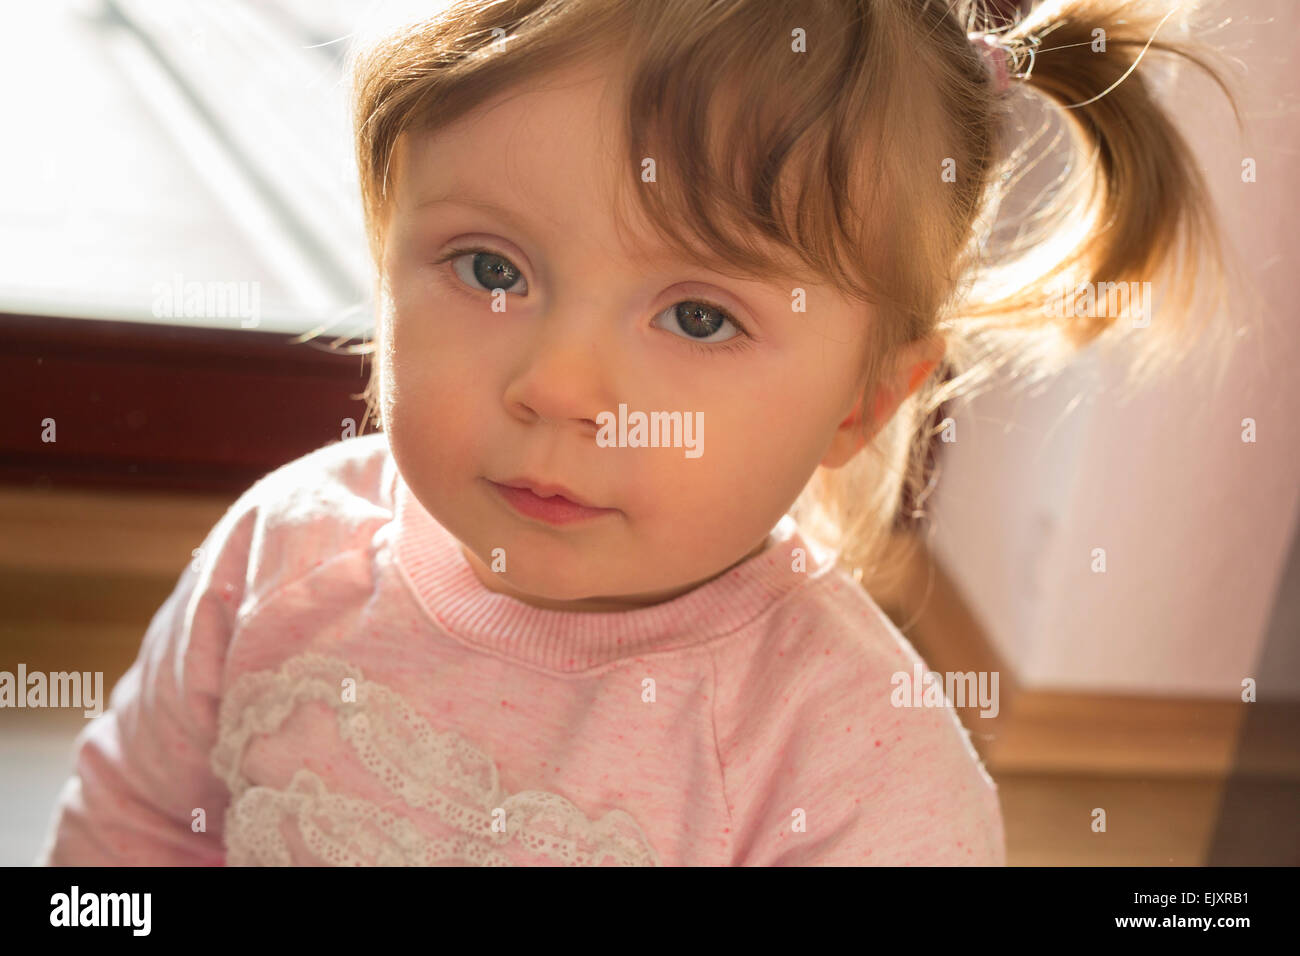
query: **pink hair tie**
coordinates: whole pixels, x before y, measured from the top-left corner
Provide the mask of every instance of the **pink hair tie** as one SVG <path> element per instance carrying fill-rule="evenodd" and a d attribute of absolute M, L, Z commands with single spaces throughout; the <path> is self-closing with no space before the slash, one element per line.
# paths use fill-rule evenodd
<path fill-rule="evenodd" d="M 1000 44 L 996 36 L 992 34 L 984 34 L 970 37 L 987 63 L 995 91 L 1001 93 L 1009 87 L 1010 75 L 1008 64 L 1008 56 L 1006 48 Z"/>

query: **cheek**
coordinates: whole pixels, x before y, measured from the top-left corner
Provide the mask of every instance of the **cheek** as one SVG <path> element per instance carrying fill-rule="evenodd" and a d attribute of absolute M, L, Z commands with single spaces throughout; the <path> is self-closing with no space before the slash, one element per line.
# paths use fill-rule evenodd
<path fill-rule="evenodd" d="M 749 392 L 746 399 L 738 404 L 733 401 L 727 403 L 724 417 L 720 416 L 713 434 L 719 453 L 748 462 L 753 475 L 779 474 L 792 470 L 803 470 L 810 456 L 814 461 L 821 456 L 814 454 L 834 429 L 835 410 L 830 407 L 817 376 L 799 377 L 787 371 L 773 374 L 766 380 L 785 382 L 782 388 L 766 388 Z"/>
<path fill-rule="evenodd" d="M 441 482 L 459 474 L 474 460 L 487 432 L 484 420 L 490 402 L 479 361 L 470 361 L 464 353 L 464 343 L 444 334 L 450 319 L 438 306 L 415 305 L 397 295 L 381 343 L 385 368 L 383 378 L 386 430 L 400 467 L 421 474 L 426 480 Z"/>
<path fill-rule="evenodd" d="M 728 487 L 733 488 L 737 499 L 761 510 L 777 505 L 784 507 L 793 502 L 816 471 L 838 423 L 835 408 L 814 384 L 801 387 L 787 376 L 787 387 L 754 394 L 743 408 L 733 409 L 729 420 L 717 422 L 711 434 L 706 430 L 706 458 L 715 455 Z"/>
<path fill-rule="evenodd" d="M 399 401 L 409 396 L 423 404 L 444 404 L 459 395 L 466 405 L 471 395 L 470 388 L 476 383 L 482 388 L 485 356 L 481 318 L 474 316 L 472 307 L 440 290 L 419 269 L 394 277 L 392 302 L 385 330 L 386 354 Z"/>
<path fill-rule="evenodd" d="M 478 473 L 481 461 L 482 431 L 464 412 L 464 403 L 458 403 L 439 388 L 421 385 L 403 392 L 393 405 L 387 431 L 389 443 L 398 466 L 408 484 L 426 496 L 428 501 L 447 501 L 463 492 L 467 477 Z"/>

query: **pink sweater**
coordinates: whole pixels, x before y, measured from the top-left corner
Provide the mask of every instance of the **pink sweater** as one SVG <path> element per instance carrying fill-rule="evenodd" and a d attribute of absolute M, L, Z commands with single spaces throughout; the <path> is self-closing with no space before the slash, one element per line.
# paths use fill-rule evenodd
<path fill-rule="evenodd" d="M 535 608 L 483 587 L 448 533 L 411 497 L 380 433 L 329 445 L 268 475 L 243 494 L 221 519 L 148 628 L 137 660 L 114 689 L 108 709 L 78 736 L 75 772 L 61 792 L 40 862 L 58 865 L 383 864 L 908 865 L 1005 863 L 998 794 L 951 707 L 893 707 L 891 674 L 913 671 L 918 655 L 862 589 L 807 544 L 788 515 L 772 532 L 776 543 L 730 572 L 670 602 L 625 612 L 571 613 Z M 794 570 L 796 547 L 807 555 L 807 570 Z"/>

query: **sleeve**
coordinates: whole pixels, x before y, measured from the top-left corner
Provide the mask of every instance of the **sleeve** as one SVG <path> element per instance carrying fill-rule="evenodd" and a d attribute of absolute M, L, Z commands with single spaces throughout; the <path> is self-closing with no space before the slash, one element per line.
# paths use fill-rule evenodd
<path fill-rule="evenodd" d="M 224 853 L 221 830 L 230 793 L 209 767 L 209 754 L 215 740 L 223 669 L 237 614 L 248 588 L 246 579 L 255 513 L 248 505 L 251 490 L 232 506 L 205 539 L 203 545 L 149 625 L 136 660 L 113 689 L 108 709 L 89 723 L 76 739 L 74 771 L 59 793 L 38 865 L 114 866 L 131 865 L 223 865 Z"/>
<path fill-rule="evenodd" d="M 1005 866 L 1005 839 L 997 792 L 952 707 L 896 707 L 891 704 L 890 670 L 881 671 L 881 661 L 846 667 L 826 657 L 824 666 L 811 664 L 802 671 L 801 685 L 777 716 L 752 722 L 748 731 L 734 736 L 733 753 L 724 770 L 736 836 L 733 866 Z"/>

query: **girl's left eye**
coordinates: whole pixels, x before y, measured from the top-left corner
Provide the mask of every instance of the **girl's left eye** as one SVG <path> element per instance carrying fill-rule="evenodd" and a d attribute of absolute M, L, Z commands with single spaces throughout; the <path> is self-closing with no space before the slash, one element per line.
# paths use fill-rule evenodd
<path fill-rule="evenodd" d="M 721 348 L 732 350 L 747 347 L 749 336 L 737 320 L 722 308 L 697 300 L 685 300 L 675 304 L 657 315 L 655 320 L 666 319 L 666 330 L 690 341 L 702 352 L 713 352 Z M 731 334 L 721 335 L 729 324 L 734 330 Z"/>

